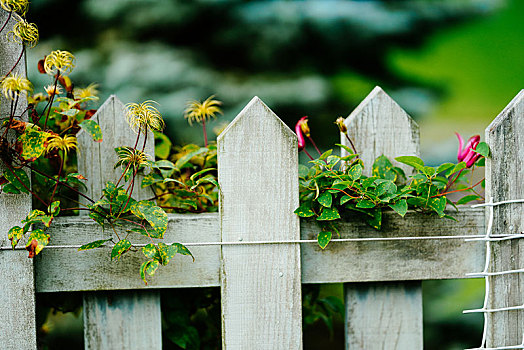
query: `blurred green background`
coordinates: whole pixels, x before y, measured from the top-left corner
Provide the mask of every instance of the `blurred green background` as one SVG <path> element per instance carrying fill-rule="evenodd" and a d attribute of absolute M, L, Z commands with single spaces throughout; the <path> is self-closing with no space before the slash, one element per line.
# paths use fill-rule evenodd
<path fill-rule="evenodd" d="M 113 93 L 125 102 L 140 102 L 150 99 L 158 101 L 167 124 L 166 132 L 175 144 L 202 143 L 200 128 L 190 128 L 183 117 L 186 101 L 194 99 L 204 99 L 214 93 L 224 104 L 224 114 L 210 126 L 218 128 L 231 121 L 253 96 L 257 95 L 291 127 L 303 115 L 309 115 L 313 136 L 322 149 L 330 148 L 337 141 L 338 131 L 333 123 L 337 116 L 346 116 L 378 84 L 420 124 L 423 158 L 429 163 L 454 161 L 457 143 L 453 133 L 457 131 L 468 137 L 473 134 L 483 135 L 485 127 L 523 87 L 524 71 L 523 20 L 524 0 L 336 1 L 192 1 L 170 0 L 33 0 L 28 17 L 40 27 L 41 43 L 28 55 L 29 75 L 37 87 L 50 83 L 49 78 L 36 72 L 36 62 L 53 49 L 71 50 L 77 58 L 77 66 L 71 77 L 77 86 L 84 87 L 93 81 L 99 84 L 101 101 Z M 462 316 L 461 309 L 480 306 L 484 283 L 480 280 L 425 282 L 425 349 L 454 349 L 479 345 L 483 318 L 479 315 Z M 341 295 L 339 287 L 325 287 L 322 293 Z"/>

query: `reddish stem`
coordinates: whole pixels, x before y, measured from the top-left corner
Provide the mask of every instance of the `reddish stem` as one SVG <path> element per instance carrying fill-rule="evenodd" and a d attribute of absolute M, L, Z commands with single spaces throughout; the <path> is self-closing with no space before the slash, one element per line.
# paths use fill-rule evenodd
<path fill-rule="evenodd" d="M 18 64 L 23 56 L 23 55 L 25 51 L 25 46 L 22 46 L 22 50 L 17 60 L 14 65 L 10 70 L 1 80 L 2 80 L 9 76 L 9 74 L 11 74 Z"/>
<path fill-rule="evenodd" d="M 2 32 L 7 25 L 10 20 L 12 16 L 12 12 L 14 11 L 9 11 L 9 14 L 7 19 L 3 25 L 0 30 L 0 34 Z"/>
<path fill-rule="evenodd" d="M 472 186 L 462 189 L 446 192 L 429 197 L 431 198 L 438 197 L 449 194 L 459 192 L 470 190 L 477 186 L 483 181 L 484 181 L 484 178 L 482 179 Z"/>

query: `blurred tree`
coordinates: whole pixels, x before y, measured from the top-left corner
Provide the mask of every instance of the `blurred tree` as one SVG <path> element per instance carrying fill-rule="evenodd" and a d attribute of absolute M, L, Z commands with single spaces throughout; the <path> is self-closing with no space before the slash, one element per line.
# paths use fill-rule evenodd
<path fill-rule="evenodd" d="M 78 59 L 78 66 L 73 75 L 74 81 L 99 82 L 103 99 L 113 92 L 126 102 L 153 99 L 158 101 L 170 127 L 167 132 L 177 143 L 199 140 L 197 131 L 188 131 L 182 116 L 186 100 L 203 99 L 214 93 L 224 102 L 225 116 L 222 122 L 231 120 L 254 95 L 258 95 L 289 125 L 306 113 L 314 130 L 330 124 L 338 115 L 347 115 L 354 107 L 375 85 L 380 84 L 415 117 L 427 111 L 443 90 L 441 85 L 398 74 L 388 67 L 387 53 L 396 47 L 418 47 L 435 31 L 495 11 L 500 5 L 499 1 L 478 0 L 418 1 L 218 1 L 149 0 L 119 1 L 90 0 L 41 0 L 32 4 L 30 17 L 40 28 L 42 43 L 30 54 L 30 67 L 35 73 L 34 62 L 54 47 L 73 51 Z M 335 128 L 319 137 L 319 144 L 328 148 L 337 133 Z"/>

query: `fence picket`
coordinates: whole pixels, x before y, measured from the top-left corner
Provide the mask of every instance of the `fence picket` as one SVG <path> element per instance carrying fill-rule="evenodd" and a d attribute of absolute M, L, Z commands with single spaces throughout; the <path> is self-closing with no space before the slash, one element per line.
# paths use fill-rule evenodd
<path fill-rule="evenodd" d="M 299 219 L 293 212 L 298 206 L 298 156 L 296 135 L 256 96 L 218 138 L 218 170 L 221 189 L 220 214 L 222 241 L 290 240 L 300 238 Z M 222 292 L 222 340 L 224 349 L 302 349 L 302 317 L 300 250 L 299 244 L 267 244 L 256 246 L 222 246 L 221 288 Z"/>
<path fill-rule="evenodd" d="M 358 284 L 345 283 L 346 319 L 346 349 L 418 349 L 422 348 L 422 292 L 420 280 L 410 282 L 389 282 Z M 371 175 L 371 166 L 378 156 L 385 155 L 409 174 L 408 167 L 392 160 L 399 155 L 419 155 L 419 131 L 417 125 L 402 108 L 385 93 L 380 87 L 376 87 L 349 116 L 345 122 L 350 136 L 360 157 L 364 161 L 366 175 Z M 341 143 L 350 146 L 342 134 Z"/>
<path fill-rule="evenodd" d="M 486 169 L 486 199 L 492 198 L 493 202 L 524 198 L 524 173 L 521 168 L 524 163 L 524 110 L 524 89 L 517 95 L 487 128 L 485 136 L 491 150 L 491 158 L 487 158 Z M 524 315 L 524 310 L 489 312 L 487 316 L 488 333 L 486 346 L 493 347 L 514 346 L 523 343 Z M 490 276 L 489 302 L 487 306 L 489 309 L 524 305 L 524 280 L 521 274 L 513 274 Z M 491 243 L 490 272 L 505 271 L 524 268 L 524 240 L 520 239 Z M 492 234 L 516 234 L 524 231 L 524 203 L 514 203 L 494 207 L 493 225 Z"/>
<path fill-rule="evenodd" d="M 108 292 L 88 292 L 84 296 L 84 336 L 86 349 L 162 349 L 161 328 L 160 297 L 158 292 L 152 291 L 132 291 L 124 292 L 120 291 Z M 136 136 L 126 124 L 124 117 L 124 104 L 115 96 L 110 96 L 92 118 L 100 124 L 104 140 L 100 143 L 95 143 L 87 133 L 79 132 L 78 141 L 80 149 L 78 157 L 78 171 L 87 178 L 87 195 L 91 197 L 100 195 L 106 182 L 111 181 L 116 183 L 121 173 L 121 169 L 112 169 L 117 160 L 117 156 L 113 148 L 124 146 L 132 147 L 135 143 Z M 140 185 L 142 179 L 138 178 L 132 196 L 138 200 L 150 199 L 152 195 L 149 189 L 142 189 Z M 154 157 L 154 136 L 149 132 L 145 149 L 146 153 Z M 143 142 L 142 134 L 139 146 Z M 121 263 L 125 264 L 125 257 Z"/>
<path fill-rule="evenodd" d="M 0 310 L 0 344 L 2 349 L 36 349 L 35 292 L 34 279 L 33 260 L 27 258 L 27 252 L 23 250 L 12 251 L 2 250 L 0 254 L 0 271 L 2 271 L 2 288 L 0 288 L 0 299 L 2 303 Z M 0 246 L 10 246 L 10 242 L 7 238 L 7 232 L 12 226 L 19 225 L 21 220 L 31 211 L 31 197 L 26 194 L 17 195 L 0 193 Z M 11 30 L 16 21 L 12 17 L 0 36 L 0 80 L 8 73 L 19 58 L 22 50 L 22 45 L 7 40 L 5 33 Z M 0 117 L 7 117 L 10 113 L 11 101 L 0 95 Z M 13 72 L 26 76 L 25 53 Z M 26 97 L 21 95 L 15 114 L 20 115 L 27 106 Z M 0 8 L 0 25 L 4 24 L 10 14 Z M 6 170 L 0 164 L 0 175 Z M 27 113 L 22 118 L 27 120 Z"/>

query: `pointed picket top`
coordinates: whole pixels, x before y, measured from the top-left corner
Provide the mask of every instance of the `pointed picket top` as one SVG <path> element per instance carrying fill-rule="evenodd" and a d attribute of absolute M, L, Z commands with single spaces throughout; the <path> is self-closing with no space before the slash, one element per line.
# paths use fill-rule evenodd
<path fill-rule="evenodd" d="M 395 339 L 394 349 L 421 349 L 423 344 L 422 317 L 422 291 L 420 282 L 408 283 L 384 283 L 367 284 L 345 284 L 346 316 L 346 348 L 368 349 Z M 344 123 L 360 157 L 364 162 L 366 175 L 371 175 L 372 164 L 377 157 L 385 155 L 397 166 L 401 167 L 408 176 L 414 172 L 412 168 L 394 161 L 395 157 L 407 155 L 419 155 L 419 127 L 398 104 L 379 87 L 375 87 L 372 91 L 348 117 Z M 341 143 L 350 146 L 345 136 L 341 134 Z M 385 313 L 392 315 L 392 318 L 383 318 Z M 364 307 L 354 307 L 355 301 Z M 365 307 L 372 304 L 376 307 Z"/>
<path fill-rule="evenodd" d="M 419 155 L 419 128 L 417 124 L 384 90 L 377 86 L 369 94 L 346 119 L 345 123 L 350 137 L 354 143 L 357 151 L 364 162 L 366 174 L 370 174 L 373 162 L 379 155 L 386 155 L 395 165 L 404 169 L 408 174 L 413 171 L 410 167 L 393 161 L 394 157 L 409 155 Z M 341 139 L 343 145 L 351 146 L 343 135 Z"/>
<path fill-rule="evenodd" d="M 118 158 L 114 148 L 125 146 L 133 147 L 136 142 L 137 134 L 130 128 L 125 119 L 125 105 L 117 96 L 111 95 L 99 108 L 91 119 L 98 123 L 102 132 L 103 142 L 95 142 L 89 134 L 82 130 L 78 135 L 78 144 L 80 150 L 78 156 L 78 167 L 79 173 L 83 175 L 88 179 L 86 183 L 88 196 L 100 196 L 105 185 L 109 181 L 116 182 L 120 176 L 122 171 L 120 168 L 114 169 L 114 165 L 118 162 Z M 140 185 L 140 181 L 135 184 L 135 188 L 133 192 L 133 197 L 138 200 L 149 198 L 152 196 L 149 188 L 143 189 Z M 148 132 L 146 146 L 144 152 L 154 158 L 154 136 L 152 132 Z M 137 147 L 142 147 L 143 139 L 142 133 Z"/>
<path fill-rule="evenodd" d="M 281 134 L 285 137 L 296 140 L 296 135 L 258 96 L 254 96 L 251 100 L 239 113 L 231 123 L 220 134 L 217 139 L 218 143 L 229 137 L 228 135 L 238 132 L 247 133 L 243 135 L 252 138 L 257 137 L 266 138 L 264 130 L 260 128 L 269 121 L 272 125 L 277 125 L 281 127 Z M 249 127 L 241 127 L 245 123 L 249 123 Z"/>
<path fill-rule="evenodd" d="M 524 93 L 522 89 L 516 96 L 488 127 L 485 132 L 486 141 L 490 147 L 491 155 L 486 162 L 486 200 L 492 199 L 494 202 L 524 198 L 524 174 L 522 167 L 524 160 Z M 488 336 L 486 346 L 492 348 L 520 344 L 523 336 L 522 322 L 524 311 L 519 310 L 508 312 L 494 312 L 487 315 Z M 497 308 L 523 304 L 524 280 L 517 274 L 506 274 L 491 277 L 490 284 L 488 308 Z M 505 271 L 519 269 L 524 267 L 524 240 L 512 240 L 503 242 L 492 243 L 491 248 L 490 265 L 491 271 Z M 518 203 L 498 206 L 493 208 L 493 214 L 492 234 L 514 234 L 524 231 L 524 204 Z"/>
<path fill-rule="evenodd" d="M 299 219 L 293 212 L 299 206 L 298 189 L 298 160 L 297 137 L 259 98 L 255 96 L 218 138 L 218 170 L 220 187 L 220 207 L 221 239 L 226 242 L 236 241 L 283 240 L 295 240 L 300 238 Z M 299 244 L 269 244 L 262 246 L 222 246 L 221 287 L 223 349 L 254 349 L 258 348 L 279 349 L 302 349 L 301 282 L 300 249 Z"/>

